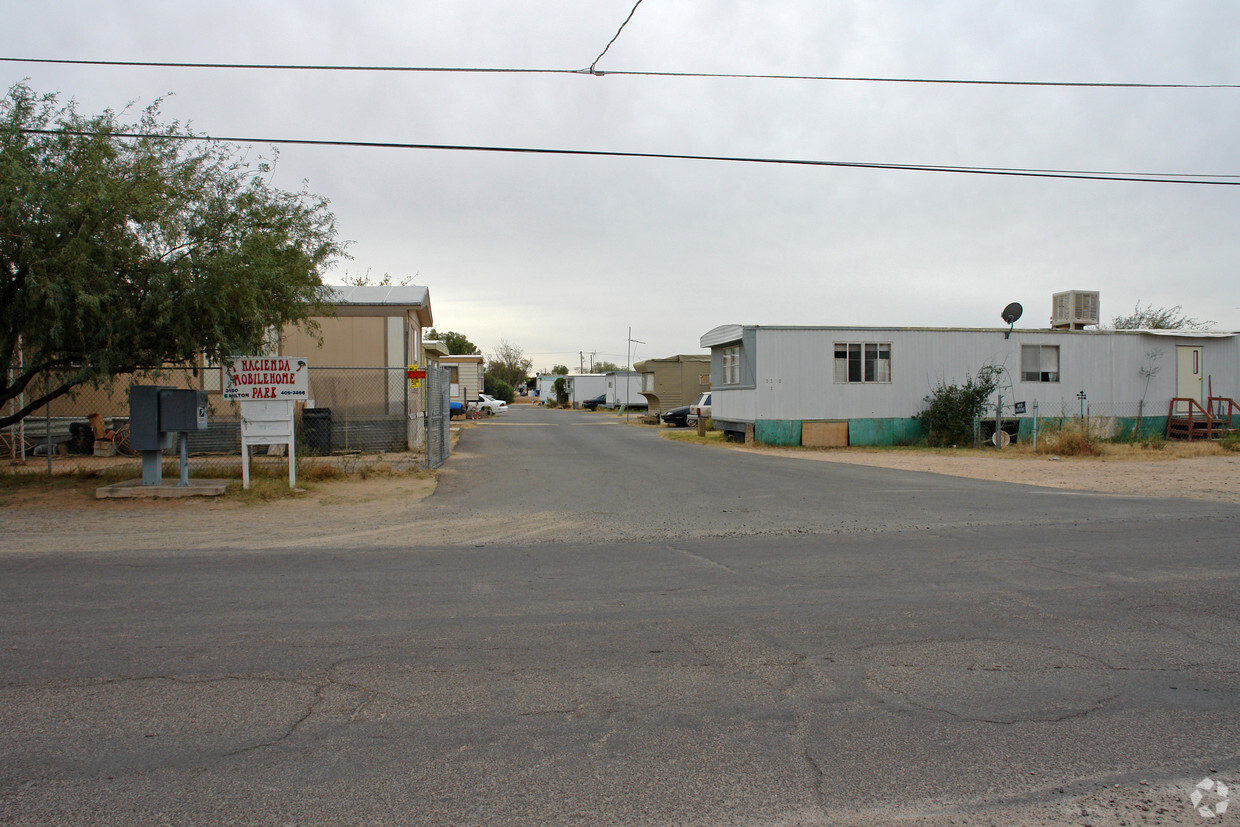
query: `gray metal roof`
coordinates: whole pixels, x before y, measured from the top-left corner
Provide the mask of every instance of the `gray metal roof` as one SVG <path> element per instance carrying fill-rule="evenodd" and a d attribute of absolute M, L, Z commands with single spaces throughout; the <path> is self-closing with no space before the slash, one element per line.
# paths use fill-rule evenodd
<path fill-rule="evenodd" d="M 700 336 L 700 345 L 708 348 L 740 341 L 745 330 L 754 329 L 779 330 L 850 331 L 895 331 L 952 332 L 972 333 L 979 332 L 1008 332 L 1008 328 L 957 328 L 906 326 L 876 326 L 860 325 L 856 326 L 772 325 L 751 325 L 730 324 L 718 326 Z M 1085 336 L 1116 336 L 1148 335 L 1191 338 L 1229 338 L 1237 336 L 1240 332 L 1217 330 L 1110 329 L 1076 330 L 1045 328 L 1015 328 L 1015 333 L 1030 334 Z"/>
<path fill-rule="evenodd" d="M 1174 337 L 1201 338 L 1228 338 L 1239 334 L 1235 332 L 1208 330 L 1164 329 L 1138 329 L 1131 332 L 1150 335 Z"/>
<path fill-rule="evenodd" d="M 412 285 L 396 286 L 344 285 L 342 286 L 330 286 L 333 296 L 332 301 L 339 304 L 370 305 L 427 306 L 429 298 L 428 287 Z"/>

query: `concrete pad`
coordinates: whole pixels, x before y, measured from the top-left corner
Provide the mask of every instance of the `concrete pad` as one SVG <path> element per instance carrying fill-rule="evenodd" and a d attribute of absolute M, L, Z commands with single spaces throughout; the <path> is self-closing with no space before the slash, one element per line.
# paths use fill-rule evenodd
<path fill-rule="evenodd" d="M 177 498 L 207 496 L 219 496 L 225 493 L 229 480 L 221 479 L 189 479 L 189 486 L 179 485 L 179 479 L 175 482 L 166 481 L 159 485 L 145 486 L 140 478 L 97 488 L 96 499 L 119 498 Z"/>

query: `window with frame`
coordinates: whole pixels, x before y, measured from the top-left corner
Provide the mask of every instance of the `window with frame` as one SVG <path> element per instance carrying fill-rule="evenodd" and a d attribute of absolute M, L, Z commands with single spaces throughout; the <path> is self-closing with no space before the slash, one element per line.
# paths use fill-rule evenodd
<path fill-rule="evenodd" d="M 834 382 L 839 383 L 891 383 L 891 343 L 837 342 L 834 346 Z"/>
<path fill-rule="evenodd" d="M 721 350 L 721 384 L 740 384 L 740 344 L 726 347 Z"/>
<path fill-rule="evenodd" d="M 1059 346 L 1022 345 L 1021 352 L 1021 376 L 1023 381 L 1030 382 L 1059 382 Z"/>

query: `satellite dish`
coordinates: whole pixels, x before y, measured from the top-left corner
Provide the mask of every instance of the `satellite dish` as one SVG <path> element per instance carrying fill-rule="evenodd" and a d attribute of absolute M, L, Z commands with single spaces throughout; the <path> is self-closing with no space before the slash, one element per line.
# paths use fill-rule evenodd
<path fill-rule="evenodd" d="M 1005 334 L 1005 339 L 1009 338 L 1014 324 L 1021 316 L 1023 312 L 1023 308 L 1021 304 L 1017 302 L 1012 302 L 1007 305 L 1001 313 L 1001 317 L 1003 321 L 1009 324 L 1009 329 Z"/>

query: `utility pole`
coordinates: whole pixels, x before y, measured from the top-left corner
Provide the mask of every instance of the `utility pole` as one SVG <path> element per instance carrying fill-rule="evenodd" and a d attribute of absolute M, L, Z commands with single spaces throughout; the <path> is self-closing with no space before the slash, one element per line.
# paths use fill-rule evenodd
<path fill-rule="evenodd" d="M 632 339 L 632 332 L 631 325 L 628 329 L 627 342 L 628 346 L 625 369 L 626 373 L 625 380 L 625 408 L 626 422 L 628 419 L 628 400 L 630 391 L 631 369 L 632 360 L 631 359 L 632 343 L 645 344 L 644 341 Z"/>
<path fill-rule="evenodd" d="M 579 350 L 579 373 L 584 373 L 584 353 Z"/>

